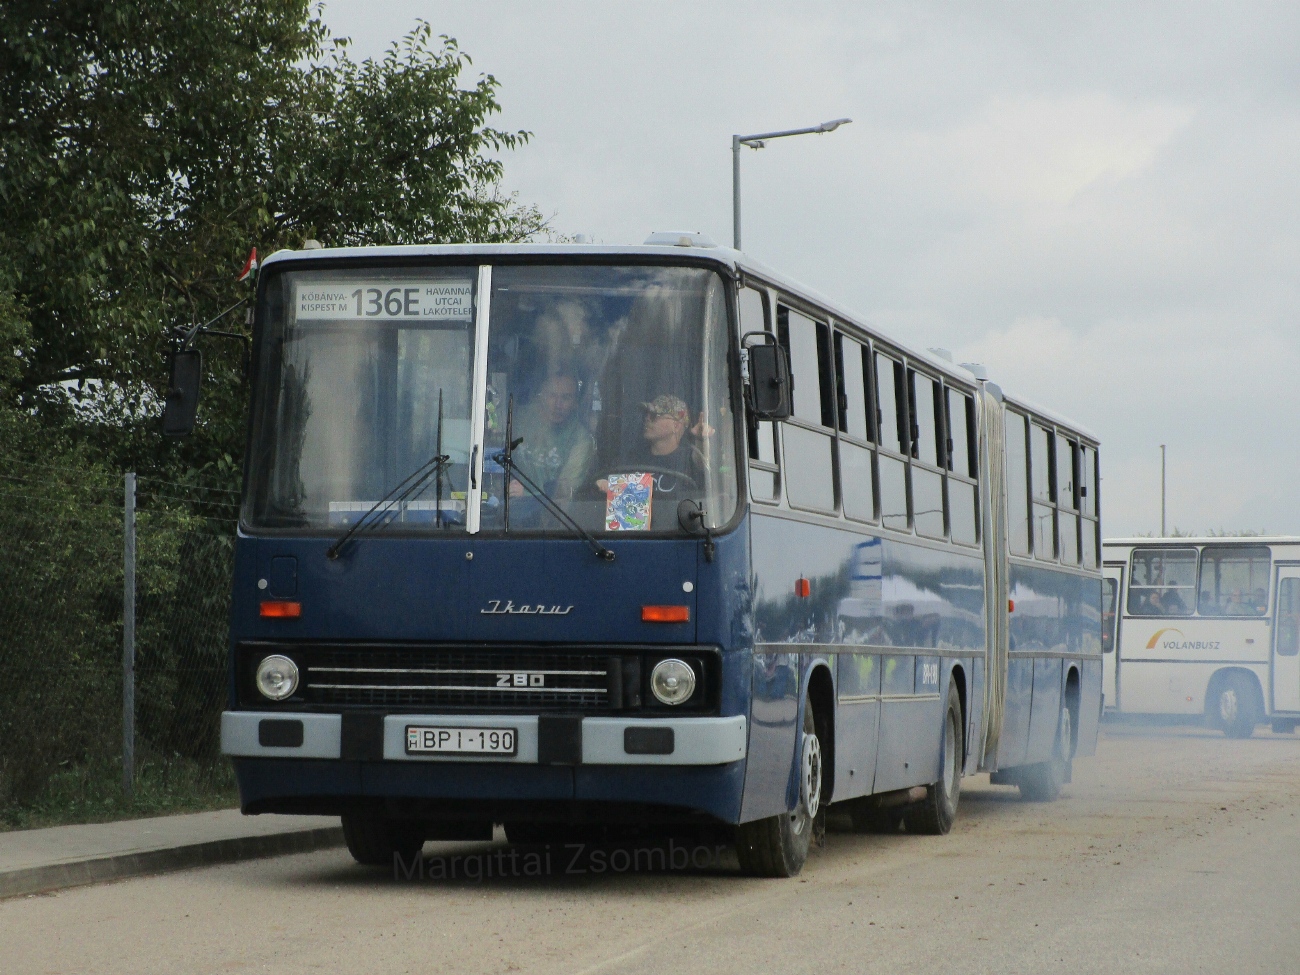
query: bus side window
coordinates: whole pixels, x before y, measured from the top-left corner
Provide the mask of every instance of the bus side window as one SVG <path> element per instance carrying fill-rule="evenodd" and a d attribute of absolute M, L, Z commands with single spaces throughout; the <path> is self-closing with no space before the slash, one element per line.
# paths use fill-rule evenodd
<path fill-rule="evenodd" d="M 1031 423 L 1030 428 L 1030 464 L 1032 500 L 1033 550 L 1036 558 L 1049 561 L 1056 560 L 1055 541 L 1054 509 L 1052 503 L 1054 499 L 1052 469 L 1052 433 L 1036 423 Z"/>
<path fill-rule="evenodd" d="M 775 424 L 771 421 L 759 421 L 749 416 L 747 420 L 748 452 L 750 460 L 750 484 L 752 497 L 756 500 L 771 501 L 779 498 L 780 490 L 779 466 L 775 443 Z M 766 295 L 757 289 L 746 287 L 739 290 L 739 310 L 742 335 L 752 332 L 770 332 Z"/>
<path fill-rule="evenodd" d="M 789 352 L 793 385 L 793 416 L 782 425 L 781 434 L 786 462 L 784 470 L 787 500 L 794 506 L 829 512 L 837 510 L 833 470 L 834 432 L 836 417 L 829 326 L 778 304 L 777 323 L 778 342 Z"/>
<path fill-rule="evenodd" d="M 1058 549 L 1062 563 L 1072 565 L 1079 564 L 1079 520 L 1076 512 L 1078 507 L 1077 482 L 1077 463 L 1078 444 L 1058 433 L 1055 437 L 1054 451 L 1055 455 L 1055 479 L 1058 510 Z"/>
<path fill-rule="evenodd" d="M 875 356 L 875 382 L 878 440 L 879 497 L 882 526 L 906 532 L 910 525 L 907 508 L 906 463 L 908 437 L 901 420 L 907 413 L 900 409 L 900 397 L 903 387 L 903 368 L 901 362 L 878 352 Z"/>
<path fill-rule="evenodd" d="M 954 542 L 973 545 L 978 542 L 977 477 L 974 430 L 974 402 L 972 398 L 954 389 L 944 389 L 947 431 L 948 507 L 950 537 Z"/>
<path fill-rule="evenodd" d="M 1099 538 L 1097 480 L 1097 451 L 1093 448 L 1081 445 L 1079 451 L 1081 470 L 1077 482 L 1079 486 L 1081 519 L 1081 552 L 1083 565 L 1088 568 L 1098 568 Z"/>
<path fill-rule="evenodd" d="M 1264 616 L 1267 612 L 1267 596 L 1272 565 L 1271 550 L 1266 546 L 1226 545 L 1207 545 L 1202 551 L 1201 557 L 1198 611 L 1202 616 Z"/>
<path fill-rule="evenodd" d="M 937 469 L 946 458 L 941 458 L 939 445 L 942 432 L 938 420 L 936 408 L 939 402 L 939 384 L 935 379 L 914 370 L 908 370 L 912 443 L 911 479 L 913 522 L 918 534 L 941 539 L 945 536 L 945 523 L 943 478 Z"/>
<path fill-rule="evenodd" d="M 1030 554 L 1030 516 L 1028 483 L 1027 420 L 1023 415 L 1008 410 L 1005 417 L 1006 487 L 1009 549 L 1012 554 L 1026 556 Z"/>
<path fill-rule="evenodd" d="M 1279 582 L 1276 623 L 1277 631 L 1277 655 L 1282 656 L 1295 656 L 1300 653 L 1300 578 L 1285 578 Z"/>
<path fill-rule="evenodd" d="M 868 380 L 870 369 L 869 353 L 862 344 L 837 332 L 835 349 L 839 415 L 839 466 L 842 506 L 846 516 L 861 521 L 874 521 L 876 517 L 872 454 L 869 446 L 871 419 L 867 406 L 871 401 Z"/>
<path fill-rule="evenodd" d="M 1168 617 L 1192 615 L 1196 599 L 1197 548 L 1189 546 L 1172 547 L 1145 547 L 1134 549 L 1131 557 L 1127 607 L 1127 614 L 1134 616 Z"/>

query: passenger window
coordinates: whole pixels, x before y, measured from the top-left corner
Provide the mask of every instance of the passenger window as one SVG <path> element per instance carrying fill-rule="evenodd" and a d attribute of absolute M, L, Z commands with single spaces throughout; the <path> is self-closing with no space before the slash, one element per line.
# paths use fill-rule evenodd
<path fill-rule="evenodd" d="M 1055 439 L 1056 496 L 1059 506 L 1064 509 L 1078 510 L 1075 492 L 1078 445 L 1058 434 Z"/>
<path fill-rule="evenodd" d="M 976 477 L 976 465 L 972 462 L 975 456 L 973 399 L 953 389 L 946 389 L 948 432 L 947 444 L 948 450 L 948 469 L 963 476 Z"/>
<path fill-rule="evenodd" d="M 833 439 L 828 435 L 791 424 L 784 424 L 783 431 L 786 464 L 785 475 L 787 498 L 792 505 L 830 512 L 835 510 L 832 457 Z"/>
<path fill-rule="evenodd" d="M 1127 611 L 1130 615 L 1164 617 L 1191 615 L 1195 603 L 1197 564 L 1197 550 L 1193 547 L 1144 548 L 1134 549 L 1131 559 Z"/>
<path fill-rule="evenodd" d="M 1047 430 L 1035 423 L 1031 425 L 1031 452 L 1032 496 L 1034 501 L 1050 502 L 1054 500 L 1051 488 L 1051 451 L 1050 447 L 1052 436 Z"/>
<path fill-rule="evenodd" d="M 1028 486 L 1027 421 L 1024 416 L 1008 411 L 1005 415 L 1006 488 L 1009 548 L 1013 555 L 1030 555 L 1030 531 Z"/>
<path fill-rule="evenodd" d="M 1061 509 L 1058 513 L 1058 548 L 1060 560 L 1063 564 L 1074 565 L 1079 564 L 1079 534 L 1080 528 L 1078 515 Z"/>
<path fill-rule="evenodd" d="M 911 429 L 913 440 L 911 456 L 931 466 L 940 466 L 938 447 L 939 426 L 936 420 L 936 406 L 938 399 L 938 384 L 932 378 L 910 370 L 912 401 L 912 422 Z"/>
<path fill-rule="evenodd" d="M 1098 523 L 1094 520 L 1085 518 L 1081 522 L 1081 548 L 1082 564 L 1088 568 L 1098 568 Z"/>
<path fill-rule="evenodd" d="M 857 342 L 842 335 L 837 335 L 837 347 L 836 351 L 839 380 L 839 429 L 849 436 L 862 441 L 870 440 L 867 406 L 868 399 L 866 350 Z"/>
<path fill-rule="evenodd" d="M 876 381 L 878 428 L 878 443 L 886 449 L 902 454 L 907 454 L 907 438 L 904 428 L 900 423 L 899 396 L 902 365 L 889 357 L 878 353 L 876 357 Z"/>
<path fill-rule="evenodd" d="M 784 307 L 778 309 L 778 340 L 788 350 L 793 381 L 793 413 L 796 418 L 810 424 L 831 427 L 835 425 L 828 367 L 829 339 L 828 326 Z"/>
<path fill-rule="evenodd" d="M 1082 458 L 1081 462 L 1082 470 L 1081 484 L 1082 498 L 1081 510 L 1087 515 L 1095 518 L 1098 514 L 1097 465 L 1097 453 L 1092 447 L 1083 447 L 1081 450 Z"/>
<path fill-rule="evenodd" d="M 1295 656 L 1300 653 L 1300 578 L 1280 579 L 1277 600 L 1276 635 L 1277 655 L 1282 656 Z"/>
<path fill-rule="evenodd" d="M 945 534 L 945 525 L 943 501 L 943 478 L 941 474 L 913 465 L 911 470 L 913 521 L 917 533 L 932 538 L 943 538 Z"/>
<path fill-rule="evenodd" d="M 909 527 L 907 504 L 906 476 L 906 465 L 900 460 L 882 453 L 877 456 L 880 480 L 880 500 L 881 524 L 885 527 L 902 531 L 907 531 Z"/>
<path fill-rule="evenodd" d="M 953 541 L 974 546 L 978 541 L 977 526 L 977 490 L 975 485 L 949 478 L 948 487 L 950 534 Z"/>
<path fill-rule="evenodd" d="M 779 496 L 779 479 L 777 471 L 776 435 L 775 424 L 771 421 L 759 421 L 749 416 L 747 424 L 749 458 L 768 468 L 751 466 L 750 478 L 751 496 L 758 500 L 773 500 Z M 739 309 L 742 334 L 754 332 L 770 332 L 767 314 L 767 303 L 764 293 L 754 288 L 742 288 L 739 292 Z"/>
<path fill-rule="evenodd" d="M 1271 567 L 1271 550 L 1266 546 L 1207 546 L 1201 553 L 1200 582 L 1198 610 L 1201 615 L 1261 617 L 1267 614 L 1267 600 Z"/>
<path fill-rule="evenodd" d="M 840 444 L 840 473 L 842 501 L 844 512 L 848 517 L 863 521 L 875 521 L 875 512 L 871 462 L 872 452 L 868 449 L 841 439 Z"/>

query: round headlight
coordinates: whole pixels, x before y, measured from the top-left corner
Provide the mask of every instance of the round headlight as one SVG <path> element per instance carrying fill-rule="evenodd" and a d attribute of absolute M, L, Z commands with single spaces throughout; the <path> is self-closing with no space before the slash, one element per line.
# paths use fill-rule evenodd
<path fill-rule="evenodd" d="M 659 662 L 653 669 L 650 682 L 653 694 L 660 702 L 670 705 L 677 705 L 686 702 L 694 692 L 696 684 L 695 673 L 691 666 L 679 659 L 667 659 Z"/>
<path fill-rule="evenodd" d="M 291 659 L 278 654 L 265 657 L 258 665 L 255 679 L 258 690 L 265 697 L 274 701 L 281 701 L 291 696 L 298 687 L 299 679 L 299 671 L 297 666 Z"/>

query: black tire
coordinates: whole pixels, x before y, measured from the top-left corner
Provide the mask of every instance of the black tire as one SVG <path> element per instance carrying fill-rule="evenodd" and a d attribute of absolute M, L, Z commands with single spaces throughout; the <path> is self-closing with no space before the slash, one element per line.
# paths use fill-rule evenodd
<path fill-rule="evenodd" d="M 920 802 L 907 808 L 903 816 L 908 832 L 942 836 L 949 832 L 955 819 L 959 801 L 964 758 L 964 733 L 960 700 L 956 687 L 950 683 L 942 730 L 939 779 L 927 787 L 926 797 Z"/>
<path fill-rule="evenodd" d="M 421 852 L 424 845 L 424 836 L 422 823 L 390 819 L 369 815 L 343 815 L 342 825 L 346 846 L 356 862 L 362 865 L 392 867 L 395 854 L 408 863 Z"/>
<path fill-rule="evenodd" d="M 1030 765 L 1018 770 L 1017 782 L 1022 800 L 1038 802 L 1051 802 L 1059 798 L 1064 784 L 1070 780 L 1073 748 L 1073 715 L 1069 706 L 1062 704 L 1051 758 L 1047 761 Z"/>
<path fill-rule="evenodd" d="M 1217 684 L 1208 703 L 1212 719 L 1228 738 L 1246 739 L 1252 736 L 1261 716 L 1258 690 L 1253 681 L 1241 674 L 1231 673 Z"/>
<path fill-rule="evenodd" d="M 821 810 L 822 778 L 822 747 L 816 731 L 812 701 L 806 701 L 800 748 L 800 784 L 799 797 L 794 811 L 738 825 L 735 831 L 736 850 L 742 871 L 754 876 L 789 878 L 798 875 L 806 861 L 818 814 Z"/>

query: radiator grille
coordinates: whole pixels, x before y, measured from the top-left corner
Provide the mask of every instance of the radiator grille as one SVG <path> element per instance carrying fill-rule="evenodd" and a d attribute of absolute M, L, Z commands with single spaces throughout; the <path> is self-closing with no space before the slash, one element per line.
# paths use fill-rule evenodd
<path fill-rule="evenodd" d="M 309 703 L 321 705 L 416 708 L 489 708 L 495 710 L 599 710 L 611 707 L 610 688 L 618 662 L 601 654 L 526 650 L 476 650 L 429 648 L 314 648 L 305 662 L 304 695 Z"/>

